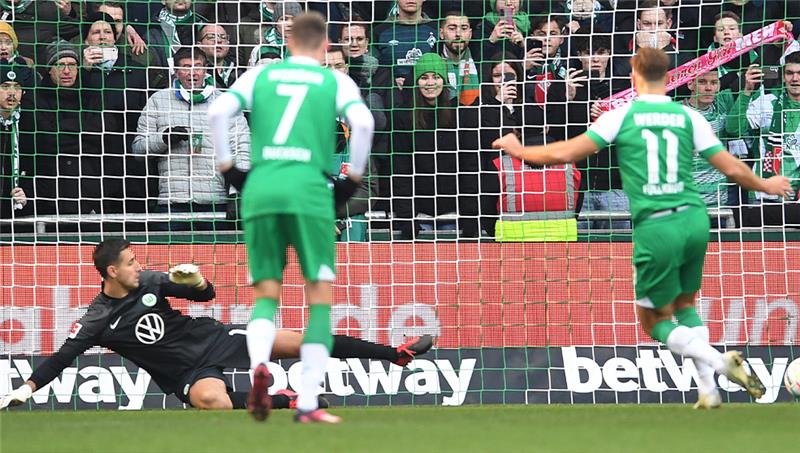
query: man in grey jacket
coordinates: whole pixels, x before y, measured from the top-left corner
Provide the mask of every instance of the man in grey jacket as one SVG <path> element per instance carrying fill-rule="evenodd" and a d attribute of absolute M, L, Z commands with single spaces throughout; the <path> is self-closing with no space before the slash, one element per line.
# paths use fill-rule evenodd
<path fill-rule="evenodd" d="M 149 98 L 138 121 L 138 134 L 133 143 L 133 152 L 138 155 L 158 158 L 159 182 L 158 213 L 173 213 L 225 212 L 228 199 L 228 189 L 216 168 L 213 145 L 208 135 L 207 112 L 208 106 L 221 92 L 215 88 L 213 79 L 208 70 L 209 65 L 204 53 L 185 47 L 177 51 L 174 57 L 175 79 L 170 87 L 159 91 Z M 244 169 L 249 168 L 249 157 L 250 133 L 244 116 L 240 113 L 232 122 L 230 134 L 231 147 L 237 167 Z M 154 224 L 154 229 L 177 231 L 219 229 L 225 222 L 190 222 L 174 222 Z"/>

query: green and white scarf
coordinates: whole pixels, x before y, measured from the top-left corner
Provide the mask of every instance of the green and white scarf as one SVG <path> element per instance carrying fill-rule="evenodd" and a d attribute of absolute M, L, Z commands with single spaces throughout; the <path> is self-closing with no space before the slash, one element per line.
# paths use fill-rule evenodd
<path fill-rule="evenodd" d="M 215 86 L 213 76 L 207 75 L 204 80 L 204 85 L 202 90 L 198 92 L 193 92 L 188 90 L 182 85 L 178 79 L 174 79 L 174 87 L 176 91 L 176 97 L 180 100 L 184 101 L 192 105 L 204 103 L 211 97 L 215 90 Z"/>
<path fill-rule="evenodd" d="M 12 187 L 18 187 L 20 174 L 19 169 L 19 137 L 18 124 L 20 116 L 20 111 L 17 107 L 9 116 L 9 118 L 0 117 L 0 125 L 5 129 L 10 128 L 11 148 L 11 159 L 12 163 L 11 180 Z M 21 205 L 14 203 L 14 209 L 21 209 Z"/>
<path fill-rule="evenodd" d="M 169 44 L 171 49 L 171 53 L 174 53 L 181 45 L 180 39 L 177 30 L 178 25 L 194 24 L 195 18 L 194 12 L 190 10 L 188 13 L 180 17 L 168 12 L 166 8 L 163 8 L 160 12 L 158 18 L 166 40 Z"/>
<path fill-rule="evenodd" d="M 261 21 L 264 22 L 273 22 L 274 20 L 274 12 L 268 8 L 265 1 L 262 1 L 261 4 L 260 8 L 261 14 Z"/>
<path fill-rule="evenodd" d="M 32 0 L 23 0 L 17 4 L 17 6 L 12 7 L 8 1 L 9 0 L 0 0 L 0 8 L 6 13 L 13 11 L 16 14 L 22 13 L 32 2 Z M 2 20 L 6 20 L 7 15 L 4 13 Z"/>

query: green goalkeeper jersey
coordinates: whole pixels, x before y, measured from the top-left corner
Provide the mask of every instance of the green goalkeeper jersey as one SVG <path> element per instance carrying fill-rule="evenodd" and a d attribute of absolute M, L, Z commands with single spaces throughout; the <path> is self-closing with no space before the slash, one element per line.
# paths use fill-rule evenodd
<path fill-rule="evenodd" d="M 359 89 L 349 77 L 320 66 L 317 61 L 306 57 L 291 57 L 285 62 L 251 69 L 234 83 L 228 91 L 238 98 L 243 110 L 250 110 L 251 148 L 251 170 L 242 193 L 242 215 L 245 220 L 268 214 L 296 214 L 334 219 L 334 206 L 330 187 L 326 176 L 336 147 L 336 120 L 351 105 L 362 102 Z"/>
<path fill-rule="evenodd" d="M 640 222 L 655 212 L 684 205 L 704 207 L 704 203 L 692 178 L 693 160 L 695 150 L 705 159 L 724 149 L 708 122 L 696 111 L 671 101 L 667 96 L 643 95 L 629 104 L 604 114 L 588 129 L 587 134 L 600 148 L 616 143 L 617 156 L 624 189 L 630 201 L 632 219 L 634 223 Z"/>

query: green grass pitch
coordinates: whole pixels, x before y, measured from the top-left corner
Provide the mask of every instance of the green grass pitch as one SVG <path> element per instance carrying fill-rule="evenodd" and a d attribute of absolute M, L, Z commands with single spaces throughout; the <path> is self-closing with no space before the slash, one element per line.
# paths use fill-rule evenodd
<path fill-rule="evenodd" d="M 193 452 L 391 452 L 634 452 L 780 452 L 797 451 L 800 404 L 729 404 L 715 411 L 693 411 L 689 405 L 563 405 L 431 407 L 340 408 L 331 411 L 343 417 L 346 423 L 339 425 L 296 425 L 291 421 L 292 411 L 274 411 L 266 423 L 255 423 L 245 411 L 153 411 L 121 412 L 114 411 L 44 412 L 9 411 L 0 415 L 0 450 L 4 453 L 29 452 Z"/>

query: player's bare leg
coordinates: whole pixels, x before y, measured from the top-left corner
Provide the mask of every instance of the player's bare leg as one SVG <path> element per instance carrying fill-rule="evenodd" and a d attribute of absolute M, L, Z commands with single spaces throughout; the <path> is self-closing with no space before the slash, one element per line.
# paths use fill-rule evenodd
<path fill-rule="evenodd" d="M 306 289 L 306 296 L 309 303 L 309 320 L 300 353 L 302 364 L 302 378 L 300 391 L 298 392 L 296 421 L 302 423 L 339 423 L 341 419 L 319 408 L 317 396 L 319 385 L 323 381 L 328 361 L 333 345 L 330 322 L 330 307 L 332 296 L 332 284 L 328 281 L 307 282 Z"/>
<path fill-rule="evenodd" d="M 189 391 L 189 401 L 194 408 L 201 409 L 213 409 L 228 410 L 233 409 L 233 404 L 228 394 L 225 382 L 215 377 L 208 377 L 197 380 L 191 387 Z"/>
<path fill-rule="evenodd" d="M 267 364 L 270 360 L 277 330 L 274 321 L 281 289 L 281 283 L 277 280 L 262 280 L 254 284 L 255 303 L 247 329 L 247 346 L 253 372 L 253 383 L 248 400 L 248 410 L 258 422 L 267 418 L 271 409 L 271 398 L 267 392 L 270 376 Z"/>

